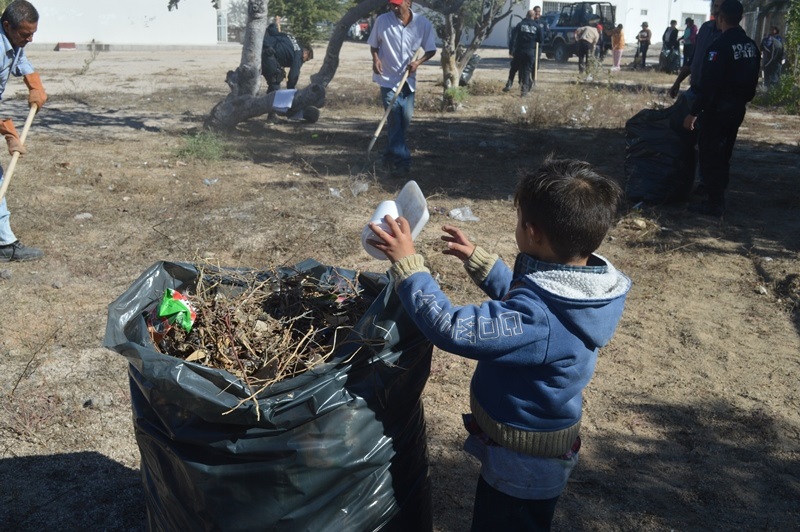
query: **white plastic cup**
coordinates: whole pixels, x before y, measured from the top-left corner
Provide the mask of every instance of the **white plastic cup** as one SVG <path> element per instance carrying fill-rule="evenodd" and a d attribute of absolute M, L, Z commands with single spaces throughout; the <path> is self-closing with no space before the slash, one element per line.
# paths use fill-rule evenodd
<path fill-rule="evenodd" d="M 398 218 L 399 214 L 396 202 L 391 200 L 381 202 L 378 206 L 371 217 L 370 222 L 376 224 L 385 231 L 391 233 L 388 226 L 384 221 L 384 217 L 388 214 L 394 219 Z M 364 228 L 361 235 L 362 245 L 368 254 L 377 259 L 388 260 L 385 254 L 380 250 L 371 245 L 367 240 L 379 240 L 368 224 Z"/>

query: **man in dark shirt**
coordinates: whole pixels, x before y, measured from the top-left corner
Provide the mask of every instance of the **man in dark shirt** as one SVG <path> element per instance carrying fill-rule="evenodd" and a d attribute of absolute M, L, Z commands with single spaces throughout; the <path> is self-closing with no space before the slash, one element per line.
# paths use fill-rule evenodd
<path fill-rule="evenodd" d="M 544 36 L 544 30 L 542 24 L 537 20 L 535 20 L 535 11 L 532 9 L 527 12 L 527 16 L 514 29 L 512 35 L 512 42 L 509 48 L 513 51 L 514 57 L 513 61 L 519 69 L 520 73 L 521 95 L 524 96 L 531 90 L 533 83 L 533 74 L 537 57 L 537 49 L 541 49 Z"/>
<path fill-rule="evenodd" d="M 512 58 L 507 82 L 502 91 L 507 93 L 512 88 L 514 79 L 521 67 L 518 61 L 514 48 L 517 43 L 517 37 L 520 27 L 520 23 L 512 31 L 511 37 L 509 43 L 509 54 Z M 541 7 L 536 5 L 533 9 L 533 21 L 539 25 L 540 37 L 539 53 L 541 53 L 542 44 L 547 37 L 550 28 L 541 20 Z M 532 85 L 535 85 L 537 78 L 537 72 L 540 56 L 536 56 L 534 62 L 532 77 Z M 524 81 L 521 71 L 519 77 L 520 86 L 524 87 Z M 525 57 L 521 55 L 518 57 Z"/>
<path fill-rule="evenodd" d="M 678 96 L 682 82 L 685 78 L 690 77 L 690 87 L 684 94 L 690 106 L 699 91 L 704 63 L 703 59 L 709 46 L 721 35 L 721 31 L 718 27 L 716 19 L 723 0 L 713 0 L 710 11 L 711 19 L 702 24 L 697 33 L 692 53 L 679 71 L 676 79 L 669 91 L 669 95 L 674 99 Z M 705 177 L 700 168 L 699 183 L 694 193 L 700 195 L 706 195 Z M 698 130 L 703 126 L 699 123 L 695 125 Z"/>
<path fill-rule="evenodd" d="M 684 127 L 689 130 L 694 129 L 698 116 L 702 114 L 702 126 L 699 130 L 698 142 L 700 171 L 704 178 L 708 196 L 698 209 L 699 214 L 721 217 L 725 210 L 724 193 L 729 181 L 730 171 L 730 160 L 738 131 L 746 113 L 746 104 L 754 97 L 759 79 L 760 53 L 755 42 L 748 37 L 739 25 L 743 14 L 743 7 L 739 0 L 725 0 L 720 7 L 716 23 L 722 33 L 708 48 L 703 59 L 695 56 L 694 60 L 703 60 L 702 74 L 697 97 L 691 105 L 690 114 L 684 119 Z"/>
<path fill-rule="evenodd" d="M 289 68 L 287 83 L 287 89 L 294 89 L 298 81 L 301 67 L 303 63 L 313 58 L 313 51 L 311 47 L 306 45 L 302 46 L 298 43 L 294 36 L 280 31 L 279 20 L 276 16 L 276 21 L 269 25 L 262 45 L 262 73 L 268 84 L 268 93 L 278 90 L 286 74 L 284 68 Z"/>

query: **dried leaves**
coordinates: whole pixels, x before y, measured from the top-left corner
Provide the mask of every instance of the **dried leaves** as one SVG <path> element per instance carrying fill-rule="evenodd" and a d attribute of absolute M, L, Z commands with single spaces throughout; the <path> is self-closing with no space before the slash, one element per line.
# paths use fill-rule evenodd
<path fill-rule="evenodd" d="M 256 272 L 226 274 L 224 281 L 217 275 L 201 271 L 194 290 L 185 295 L 196 311 L 197 317 L 191 331 L 187 333 L 179 327 L 171 327 L 157 346 L 164 353 L 208 366 L 226 370 L 244 380 L 251 390 L 257 388 L 261 390 L 273 383 L 293 377 L 325 362 L 342 343 L 371 303 L 348 278 L 338 277 L 336 287 L 324 289 L 319 281 L 302 272 L 290 276 L 266 275 Z"/>

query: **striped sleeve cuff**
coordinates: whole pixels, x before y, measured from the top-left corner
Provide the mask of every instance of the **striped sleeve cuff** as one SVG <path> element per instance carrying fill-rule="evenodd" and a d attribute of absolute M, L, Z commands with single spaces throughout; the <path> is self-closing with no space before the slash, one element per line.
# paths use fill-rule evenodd
<path fill-rule="evenodd" d="M 495 263 L 500 257 L 495 254 L 491 254 L 480 247 L 476 247 L 468 260 L 464 262 L 464 266 L 467 272 L 476 284 L 479 285 L 486 279 Z"/>
<path fill-rule="evenodd" d="M 413 274 L 419 272 L 424 272 L 431 273 L 424 263 L 424 256 L 417 254 L 404 257 L 391 265 L 389 272 L 398 284 Z"/>

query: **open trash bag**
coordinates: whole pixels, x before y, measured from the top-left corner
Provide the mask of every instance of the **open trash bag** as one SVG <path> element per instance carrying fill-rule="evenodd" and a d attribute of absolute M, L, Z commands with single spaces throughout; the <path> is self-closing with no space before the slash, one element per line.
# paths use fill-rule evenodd
<path fill-rule="evenodd" d="M 159 353 L 153 344 L 145 320 L 146 309 L 161 298 L 166 288 L 190 292 L 200 271 L 192 264 L 160 262 L 147 269 L 110 307 L 103 345 L 128 358 L 134 429 L 141 456 L 141 471 L 150 530 L 252 530 L 311 531 L 431 530 L 432 524 L 425 423 L 420 396 L 429 374 L 432 346 L 409 319 L 386 276 L 337 269 L 309 259 L 291 268 L 284 268 L 264 275 L 292 276 L 304 271 L 321 285 L 342 284 L 360 287 L 374 301 L 355 327 L 356 337 L 370 339 L 370 347 L 358 349 L 354 342 L 341 345 L 327 362 L 300 375 L 279 382 L 257 395 L 257 409 L 245 384 L 233 374 Z M 217 271 L 224 284 L 226 269 Z"/>

